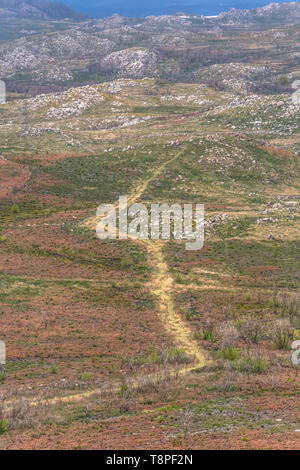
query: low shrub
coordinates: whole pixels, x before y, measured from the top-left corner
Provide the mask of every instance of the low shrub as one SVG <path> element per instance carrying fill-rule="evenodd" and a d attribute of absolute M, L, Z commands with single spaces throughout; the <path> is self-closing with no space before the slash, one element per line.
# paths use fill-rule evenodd
<path fill-rule="evenodd" d="M 226 360 L 230 361 L 234 361 L 238 359 L 239 359 L 240 355 L 239 351 L 237 348 L 229 347 L 225 347 L 217 352 L 217 358 Z"/>
<path fill-rule="evenodd" d="M 248 354 L 250 355 L 245 356 L 238 361 L 234 366 L 234 368 L 240 372 L 248 374 L 261 374 L 265 372 L 268 368 L 268 363 L 265 359 L 258 355 L 254 355 Z"/>
<path fill-rule="evenodd" d="M 2 435 L 7 432 L 9 428 L 9 424 L 7 420 L 5 419 L 0 419 L 0 435 Z"/>

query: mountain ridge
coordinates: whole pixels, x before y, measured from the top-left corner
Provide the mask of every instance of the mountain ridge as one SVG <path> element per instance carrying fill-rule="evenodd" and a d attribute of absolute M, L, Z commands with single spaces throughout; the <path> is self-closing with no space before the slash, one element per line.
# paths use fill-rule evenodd
<path fill-rule="evenodd" d="M 241 9 L 233 8 L 227 11 L 222 12 L 215 16 L 206 16 L 199 14 L 189 14 L 183 13 L 160 15 L 151 15 L 138 19 L 145 22 L 150 19 L 159 20 L 165 18 L 191 19 L 193 18 L 208 24 L 231 23 L 244 24 L 245 22 L 252 23 L 261 23 L 265 21 L 286 22 L 294 23 L 300 21 L 300 2 L 274 3 L 274 2 L 265 6 L 252 9 Z M 49 21 L 58 20 L 69 19 L 81 21 L 89 19 L 86 15 L 79 13 L 61 2 L 57 2 L 40 0 L 0 0 L 0 19 L 25 19 Z M 101 20 L 120 24 L 136 18 L 114 14 Z"/>
<path fill-rule="evenodd" d="M 300 2 L 289 2 L 281 4 L 274 2 L 262 7 L 257 8 L 253 9 L 238 9 L 234 8 L 226 12 L 222 12 L 214 19 L 219 20 L 238 20 L 239 22 L 250 21 L 259 22 L 263 19 L 276 20 L 282 21 L 285 20 L 292 21 L 300 19 Z"/>
<path fill-rule="evenodd" d="M 0 0 L 0 19 L 7 18 L 7 19 L 14 18 L 41 20 L 61 20 L 65 19 L 82 20 L 87 18 L 84 14 L 79 13 L 60 2 L 53 2 L 37 0 Z"/>

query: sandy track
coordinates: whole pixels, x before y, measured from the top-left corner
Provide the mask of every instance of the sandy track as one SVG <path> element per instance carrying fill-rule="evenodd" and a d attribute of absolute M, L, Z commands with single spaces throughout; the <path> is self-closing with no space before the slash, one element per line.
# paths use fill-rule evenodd
<path fill-rule="evenodd" d="M 149 262 L 152 267 L 153 276 L 149 287 L 157 298 L 158 314 L 163 326 L 175 343 L 177 347 L 184 350 L 191 358 L 192 362 L 188 364 L 181 364 L 176 367 L 171 367 L 168 372 L 170 376 L 177 376 L 185 374 L 194 369 L 200 368 L 205 366 L 207 362 L 203 352 L 199 349 L 198 344 L 194 339 L 191 331 L 180 315 L 176 310 L 174 303 L 172 294 L 174 287 L 174 282 L 163 253 L 164 242 L 160 240 L 155 241 L 151 240 L 136 240 L 137 242 L 142 243 L 147 247 L 149 258 Z M 78 402 L 94 395 L 105 393 L 118 393 L 122 384 L 121 380 L 116 380 L 107 384 L 104 383 L 93 390 L 42 400 L 51 405 L 58 403 Z M 132 204 L 139 200 L 151 182 L 155 180 L 169 164 L 179 158 L 183 151 L 181 151 L 158 167 L 143 183 L 136 188 L 128 198 L 128 202 Z M 132 389 L 136 389 L 145 378 L 144 374 L 138 374 L 134 377 L 130 377 L 130 385 Z M 95 217 L 91 217 L 85 221 L 84 225 L 90 229 L 95 230 L 99 218 Z M 159 380 L 158 373 L 147 374 L 147 380 Z M 30 403 L 34 406 L 41 403 L 41 400 L 34 400 Z"/>

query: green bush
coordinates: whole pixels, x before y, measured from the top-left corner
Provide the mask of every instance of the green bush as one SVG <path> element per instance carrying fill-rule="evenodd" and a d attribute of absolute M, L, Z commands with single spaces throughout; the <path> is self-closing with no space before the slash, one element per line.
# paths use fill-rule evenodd
<path fill-rule="evenodd" d="M 229 347 L 225 347 L 225 348 L 218 351 L 217 354 L 217 358 L 222 358 L 226 360 L 233 361 L 239 359 L 240 354 L 238 349 L 237 348 Z"/>
<path fill-rule="evenodd" d="M 18 205 L 16 204 L 15 204 L 11 206 L 11 212 L 12 214 L 16 214 L 20 213 L 20 209 Z"/>
<path fill-rule="evenodd" d="M 179 283 L 180 284 L 184 283 L 185 281 L 185 279 L 182 273 L 178 272 L 177 271 L 174 275 L 175 282 Z"/>
<path fill-rule="evenodd" d="M 188 309 L 186 309 L 185 312 L 185 319 L 188 321 L 190 321 L 192 317 L 192 312 Z"/>
<path fill-rule="evenodd" d="M 81 380 L 91 380 L 93 376 L 92 373 L 88 372 L 83 372 L 80 377 Z"/>
<path fill-rule="evenodd" d="M 167 352 L 168 362 L 171 363 L 185 363 L 189 362 L 189 359 L 187 355 L 184 350 L 171 347 L 170 347 Z"/>
<path fill-rule="evenodd" d="M 0 419 L 0 435 L 1 435 L 7 432 L 9 428 L 8 421 L 5 419 Z"/>
<path fill-rule="evenodd" d="M 215 340 L 215 338 L 213 332 L 210 330 L 203 330 L 202 335 L 202 339 L 205 340 L 212 342 L 216 341 Z"/>
<path fill-rule="evenodd" d="M 120 264 L 120 268 L 123 270 L 124 269 L 130 268 L 133 264 L 133 260 L 132 260 L 128 257 L 126 257 L 122 259 Z"/>
<path fill-rule="evenodd" d="M 268 365 L 267 361 L 260 357 L 255 357 L 250 355 L 243 358 L 235 365 L 235 369 L 241 372 L 249 374 L 251 373 L 255 374 L 259 374 L 263 373 L 267 370 L 268 366 Z"/>
<path fill-rule="evenodd" d="M 124 398 L 125 397 L 129 397 L 130 393 L 130 389 L 128 385 L 125 383 L 124 382 L 121 386 L 120 391 L 120 396 Z"/>
<path fill-rule="evenodd" d="M 150 351 L 150 352 L 148 356 L 148 361 L 156 364 L 160 362 L 160 354 L 158 350 L 154 348 Z"/>
<path fill-rule="evenodd" d="M 288 331 L 282 328 L 276 332 L 273 339 L 274 345 L 275 348 L 281 350 L 288 350 L 289 348 L 289 335 Z"/>

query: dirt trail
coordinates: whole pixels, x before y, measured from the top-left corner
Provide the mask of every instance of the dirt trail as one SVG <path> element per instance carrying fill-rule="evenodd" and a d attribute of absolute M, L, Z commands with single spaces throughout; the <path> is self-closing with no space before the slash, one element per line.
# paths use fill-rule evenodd
<path fill-rule="evenodd" d="M 156 169 L 152 174 L 133 190 L 131 194 L 127 199 L 127 204 L 131 205 L 137 202 L 145 191 L 150 183 L 156 179 L 168 165 L 179 158 L 183 151 L 179 151 L 169 160 L 165 162 Z M 100 217 L 94 216 L 84 222 L 84 226 L 92 230 L 95 230 Z M 114 204 L 115 209 L 118 209 L 119 201 Z"/>
<path fill-rule="evenodd" d="M 147 247 L 151 264 L 153 267 L 153 278 L 151 282 L 151 287 L 158 300 L 158 309 L 159 317 L 166 331 L 174 340 L 177 346 L 182 349 L 193 359 L 191 363 L 181 364 L 176 367 L 169 367 L 168 374 L 171 377 L 178 377 L 198 368 L 204 367 L 207 362 L 203 353 L 199 348 L 197 342 L 193 339 L 191 331 L 176 311 L 172 296 L 173 286 L 174 282 L 169 272 L 168 266 L 164 258 L 163 251 L 163 242 L 159 241 L 143 240 Z M 48 405 L 54 405 L 58 403 L 74 403 L 99 394 L 104 394 L 119 393 L 122 384 L 121 380 L 116 379 L 112 382 L 108 383 L 104 383 L 95 389 L 80 393 L 76 393 L 60 397 L 51 398 L 44 400 Z M 146 375 L 143 373 L 128 378 L 131 389 L 137 389 L 144 381 L 160 381 L 163 377 L 163 372 L 159 373 L 155 372 Z M 38 400 L 33 400 L 30 405 L 37 406 L 42 402 Z M 153 412 L 150 410 L 143 410 L 144 413 Z"/>
<path fill-rule="evenodd" d="M 176 155 L 161 165 L 152 173 L 150 177 L 146 179 L 133 191 L 132 195 L 128 198 L 128 202 L 129 204 L 133 204 L 138 201 L 142 195 L 146 190 L 151 182 L 155 180 L 169 164 L 176 160 L 181 156 L 183 152 L 179 150 L 179 152 L 175 154 Z"/>
<path fill-rule="evenodd" d="M 149 260 L 153 269 L 153 276 L 150 287 L 157 298 L 158 302 L 158 309 L 159 317 L 166 331 L 173 339 L 177 347 L 183 349 L 193 360 L 193 362 L 170 368 L 168 372 L 170 376 L 177 376 L 185 374 L 194 369 L 202 367 L 206 364 L 205 356 L 198 346 L 197 342 L 193 339 L 191 331 L 181 317 L 176 311 L 172 296 L 174 282 L 165 259 L 163 251 L 164 243 L 159 240 L 155 241 L 151 240 L 135 240 L 146 245 L 149 256 Z M 176 160 L 182 154 L 182 150 L 169 160 L 165 162 L 159 167 L 129 196 L 128 201 L 131 204 L 135 203 L 142 195 L 150 183 L 158 177 L 168 164 Z M 61 397 L 51 398 L 45 401 L 49 404 L 55 404 L 61 402 L 77 402 L 92 396 L 103 392 L 107 386 L 104 383 L 102 388 L 98 386 L 97 389 Z M 133 389 L 138 387 L 141 381 L 145 379 L 144 374 L 138 374 L 134 377 L 130 377 L 130 384 Z M 95 230 L 99 217 L 92 217 L 85 221 L 85 226 Z M 116 380 L 109 385 L 109 392 L 120 392 L 121 380 Z M 157 373 L 147 375 L 147 380 L 154 380 L 158 377 Z M 34 400 L 30 404 L 35 405 L 41 402 Z"/>
<path fill-rule="evenodd" d="M 203 366 L 205 362 L 203 354 L 199 350 L 197 342 L 192 337 L 190 330 L 180 316 L 176 311 L 172 297 L 172 292 L 174 283 L 165 260 L 163 250 L 164 243 L 159 240 L 155 241 L 151 240 L 138 240 L 146 245 L 149 256 L 149 260 L 152 265 L 154 275 L 150 286 L 158 301 L 159 316 L 166 330 L 174 340 L 178 347 L 182 348 L 188 355 L 194 358 L 194 366 Z M 175 161 L 183 154 L 182 150 L 175 154 L 172 158 L 166 161 L 153 171 L 150 177 L 144 180 L 132 193 L 128 198 L 128 204 L 133 204 L 139 200 L 148 187 L 148 185 L 158 177 L 168 165 Z M 95 230 L 97 222 L 97 217 L 93 217 L 85 222 L 85 225 Z"/>
<path fill-rule="evenodd" d="M 189 355 L 195 359 L 195 364 L 199 367 L 205 364 L 204 356 L 200 351 L 197 344 L 193 339 L 189 329 L 176 311 L 172 297 L 172 293 L 174 281 L 170 274 L 163 252 L 163 242 L 160 241 L 144 240 L 149 254 L 149 259 L 152 264 L 154 274 L 154 278 L 152 282 L 153 292 L 158 299 L 159 311 L 160 318 L 166 330 L 175 340 L 178 346 L 182 348 Z M 183 151 L 179 151 L 169 160 L 165 162 L 156 169 L 149 178 L 136 188 L 128 199 L 128 204 L 133 204 L 138 201 L 147 188 L 150 183 L 156 179 L 169 164 L 176 160 L 182 155 Z"/>
<path fill-rule="evenodd" d="M 159 312 L 160 318 L 166 330 L 175 340 L 178 346 L 182 348 L 189 355 L 195 359 L 194 366 L 195 364 L 199 367 L 204 366 L 205 362 L 204 356 L 200 350 L 197 343 L 193 338 L 190 330 L 182 319 L 179 313 L 176 312 L 175 306 L 172 298 L 172 294 L 174 282 L 172 277 L 169 271 L 168 266 L 164 258 L 163 249 L 163 243 L 159 241 L 155 242 L 151 240 L 147 241 L 149 257 L 153 266 L 155 269 L 155 276 L 153 282 L 153 291 L 158 299 L 159 305 Z"/>
<path fill-rule="evenodd" d="M 159 240 L 155 241 L 151 240 L 143 240 L 142 243 L 147 246 L 150 261 L 153 267 L 154 277 L 152 281 L 152 290 L 158 299 L 160 319 L 168 333 L 173 336 L 179 347 L 183 348 L 189 355 L 195 358 L 195 363 L 199 366 L 203 366 L 205 362 L 204 356 L 199 349 L 197 342 L 193 339 L 189 329 L 176 311 L 172 297 L 172 293 L 174 281 L 171 276 L 166 262 L 164 257 L 163 250 L 164 243 Z M 156 169 L 149 178 L 145 179 L 132 193 L 128 198 L 128 204 L 133 204 L 139 200 L 148 187 L 149 184 L 156 179 L 169 164 L 176 160 L 182 155 L 183 151 L 179 151 L 169 160 L 165 162 Z M 97 218 L 94 217 L 86 221 L 86 226 L 96 229 Z"/>

